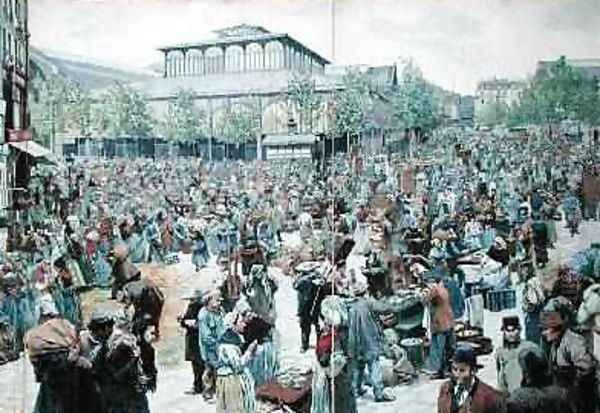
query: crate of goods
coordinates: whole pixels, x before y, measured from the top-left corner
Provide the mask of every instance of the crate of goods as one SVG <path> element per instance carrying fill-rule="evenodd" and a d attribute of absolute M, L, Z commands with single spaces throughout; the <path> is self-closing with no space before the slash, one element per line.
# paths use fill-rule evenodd
<path fill-rule="evenodd" d="M 492 288 L 488 286 L 483 286 L 479 284 L 467 284 L 466 287 L 466 297 L 468 297 L 478 295 L 482 295 L 484 302 L 484 308 L 488 310 L 488 293 Z"/>
<path fill-rule="evenodd" d="M 508 309 L 512 309 L 516 308 L 516 291 L 512 289 L 502 289 L 504 290 L 488 291 L 487 296 L 485 308 L 493 312 L 497 312 L 502 311 Z"/>

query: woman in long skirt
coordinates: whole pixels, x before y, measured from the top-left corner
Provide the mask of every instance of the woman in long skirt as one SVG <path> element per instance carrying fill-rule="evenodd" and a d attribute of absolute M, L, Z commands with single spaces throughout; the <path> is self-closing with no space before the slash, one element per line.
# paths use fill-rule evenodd
<path fill-rule="evenodd" d="M 352 383 L 352 375 L 347 354 L 346 324 L 347 318 L 346 310 L 338 297 L 329 297 L 321 304 L 325 326 L 317 343 L 316 354 L 317 358 L 313 372 L 311 413 L 357 413 L 356 399 L 354 393 Z"/>
<path fill-rule="evenodd" d="M 257 344 L 254 341 L 242 355 L 241 347 L 243 343 L 242 336 L 235 330 L 243 330 L 243 321 L 236 316 L 236 320 L 231 323 L 238 326 L 229 329 L 221 336 L 217 350 L 218 364 L 216 383 L 216 413 L 255 413 L 255 385 L 252 376 L 247 367 L 248 361 L 256 349 Z"/>

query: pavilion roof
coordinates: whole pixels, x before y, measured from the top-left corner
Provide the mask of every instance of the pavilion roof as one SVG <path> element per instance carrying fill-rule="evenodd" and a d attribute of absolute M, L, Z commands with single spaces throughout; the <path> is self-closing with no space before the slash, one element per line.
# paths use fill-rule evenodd
<path fill-rule="evenodd" d="M 192 49 L 206 49 L 214 47 L 223 47 L 239 45 L 245 45 L 253 43 L 267 43 L 273 41 L 286 41 L 295 45 L 303 49 L 322 65 L 330 64 L 330 61 L 290 36 L 286 33 L 272 33 L 261 27 L 247 26 L 242 25 L 237 27 L 215 31 L 218 35 L 216 38 L 200 42 L 184 43 L 160 47 L 158 50 L 165 53 L 173 51 L 180 51 Z M 225 34 L 227 30 L 233 30 L 237 28 L 242 28 L 238 33 Z"/>

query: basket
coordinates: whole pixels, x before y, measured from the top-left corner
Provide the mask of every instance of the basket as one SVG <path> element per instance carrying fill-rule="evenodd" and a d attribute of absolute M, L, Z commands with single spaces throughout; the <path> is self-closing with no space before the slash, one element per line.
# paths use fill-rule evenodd
<path fill-rule="evenodd" d="M 487 292 L 487 298 L 484 304 L 485 308 L 492 312 L 497 312 L 502 311 L 508 309 L 512 309 L 516 308 L 516 292 L 512 289 L 502 289 L 504 290 L 492 291 Z"/>

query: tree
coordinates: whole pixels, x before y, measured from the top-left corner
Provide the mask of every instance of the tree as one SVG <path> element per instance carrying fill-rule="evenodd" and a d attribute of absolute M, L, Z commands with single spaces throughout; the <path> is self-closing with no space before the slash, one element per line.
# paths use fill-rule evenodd
<path fill-rule="evenodd" d="M 241 145 L 245 145 L 249 141 L 255 138 L 260 126 L 258 111 L 253 102 L 247 105 L 239 104 L 226 106 L 226 110 L 217 127 L 221 132 L 223 141 L 228 145 L 234 145 L 239 149 Z"/>
<path fill-rule="evenodd" d="M 30 101 L 31 123 L 35 140 L 52 149 L 54 144 L 56 135 L 66 131 L 68 122 L 66 114 L 67 98 L 69 91 L 68 81 L 58 74 L 53 74 L 42 80 L 36 79 L 31 89 L 37 91 Z"/>
<path fill-rule="evenodd" d="M 88 92 L 82 88 L 77 82 L 67 82 L 66 98 L 67 100 L 65 110 L 65 124 L 68 133 L 76 137 L 86 137 L 90 135 L 91 131 L 92 121 L 91 117 L 92 113 L 92 100 Z"/>
<path fill-rule="evenodd" d="M 335 130 L 338 135 L 345 135 L 349 141 L 350 136 L 360 136 L 364 130 L 368 127 L 368 115 L 371 109 L 372 103 L 369 83 L 365 76 L 357 71 L 350 70 L 344 75 L 343 82 L 343 90 L 335 94 L 333 103 L 334 107 L 334 112 Z"/>
<path fill-rule="evenodd" d="M 208 135 L 207 130 L 207 120 L 205 114 L 198 108 L 194 105 L 194 96 L 192 91 L 180 90 L 177 94 L 175 100 L 169 102 L 166 115 L 163 124 L 164 135 L 176 142 L 192 142 L 201 137 L 205 137 Z"/>
<path fill-rule="evenodd" d="M 129 86 L 117 82 L 115 85 L 106 92 L 102 99 L 104 114 L 98 123 L 106 127 L 109 136 L 117 137 L 122 136 L 128 136 L 136 138 L 148 138 L 153 135 L 156 124 L 147 101 L 140 92 Z"/>
<path fill-rule="evenodd" d="M 537 124 L 551 125 L 568 119 L 582 121 L 594 124 L 600 121 L 600 97 L 598 93 L 597 80 L 587 78 L 580 72 L 571 67 L 563 56 L 550 67 L 548 71 L 535 77 L 530 86 L 525 90 L 519 103 L 510 114 L 511 123 Z"/>
<path fill-rule="evenodd" d="M 439 125 L 439 104 L 435 96 L 433 88 L 424 78 L 422 73 L 418 66 L 411 60 L 406 62 L 399 80 L 399 87 L 395 90 L 391 91 L 391 100 L 396 122 L 411 130 L 419 131 L 429 130 L 433 129 Z"/>
<path fill-rule="evenodd" d="M 316 93 L 315 81 L 308 75 L 304 73 L 294 73 L 293 77 L 288 83 L 288 88 L 287 93 L 289 98 L 297 107 L 300 118 L 298 122 L 300 130 L 303 130 L 303 126 L 305 127 L 308 120 L 308 128 L 311 133 L 313 130 L 313 121 L 316 113 L 320 107 L 320 100 Z"/>

